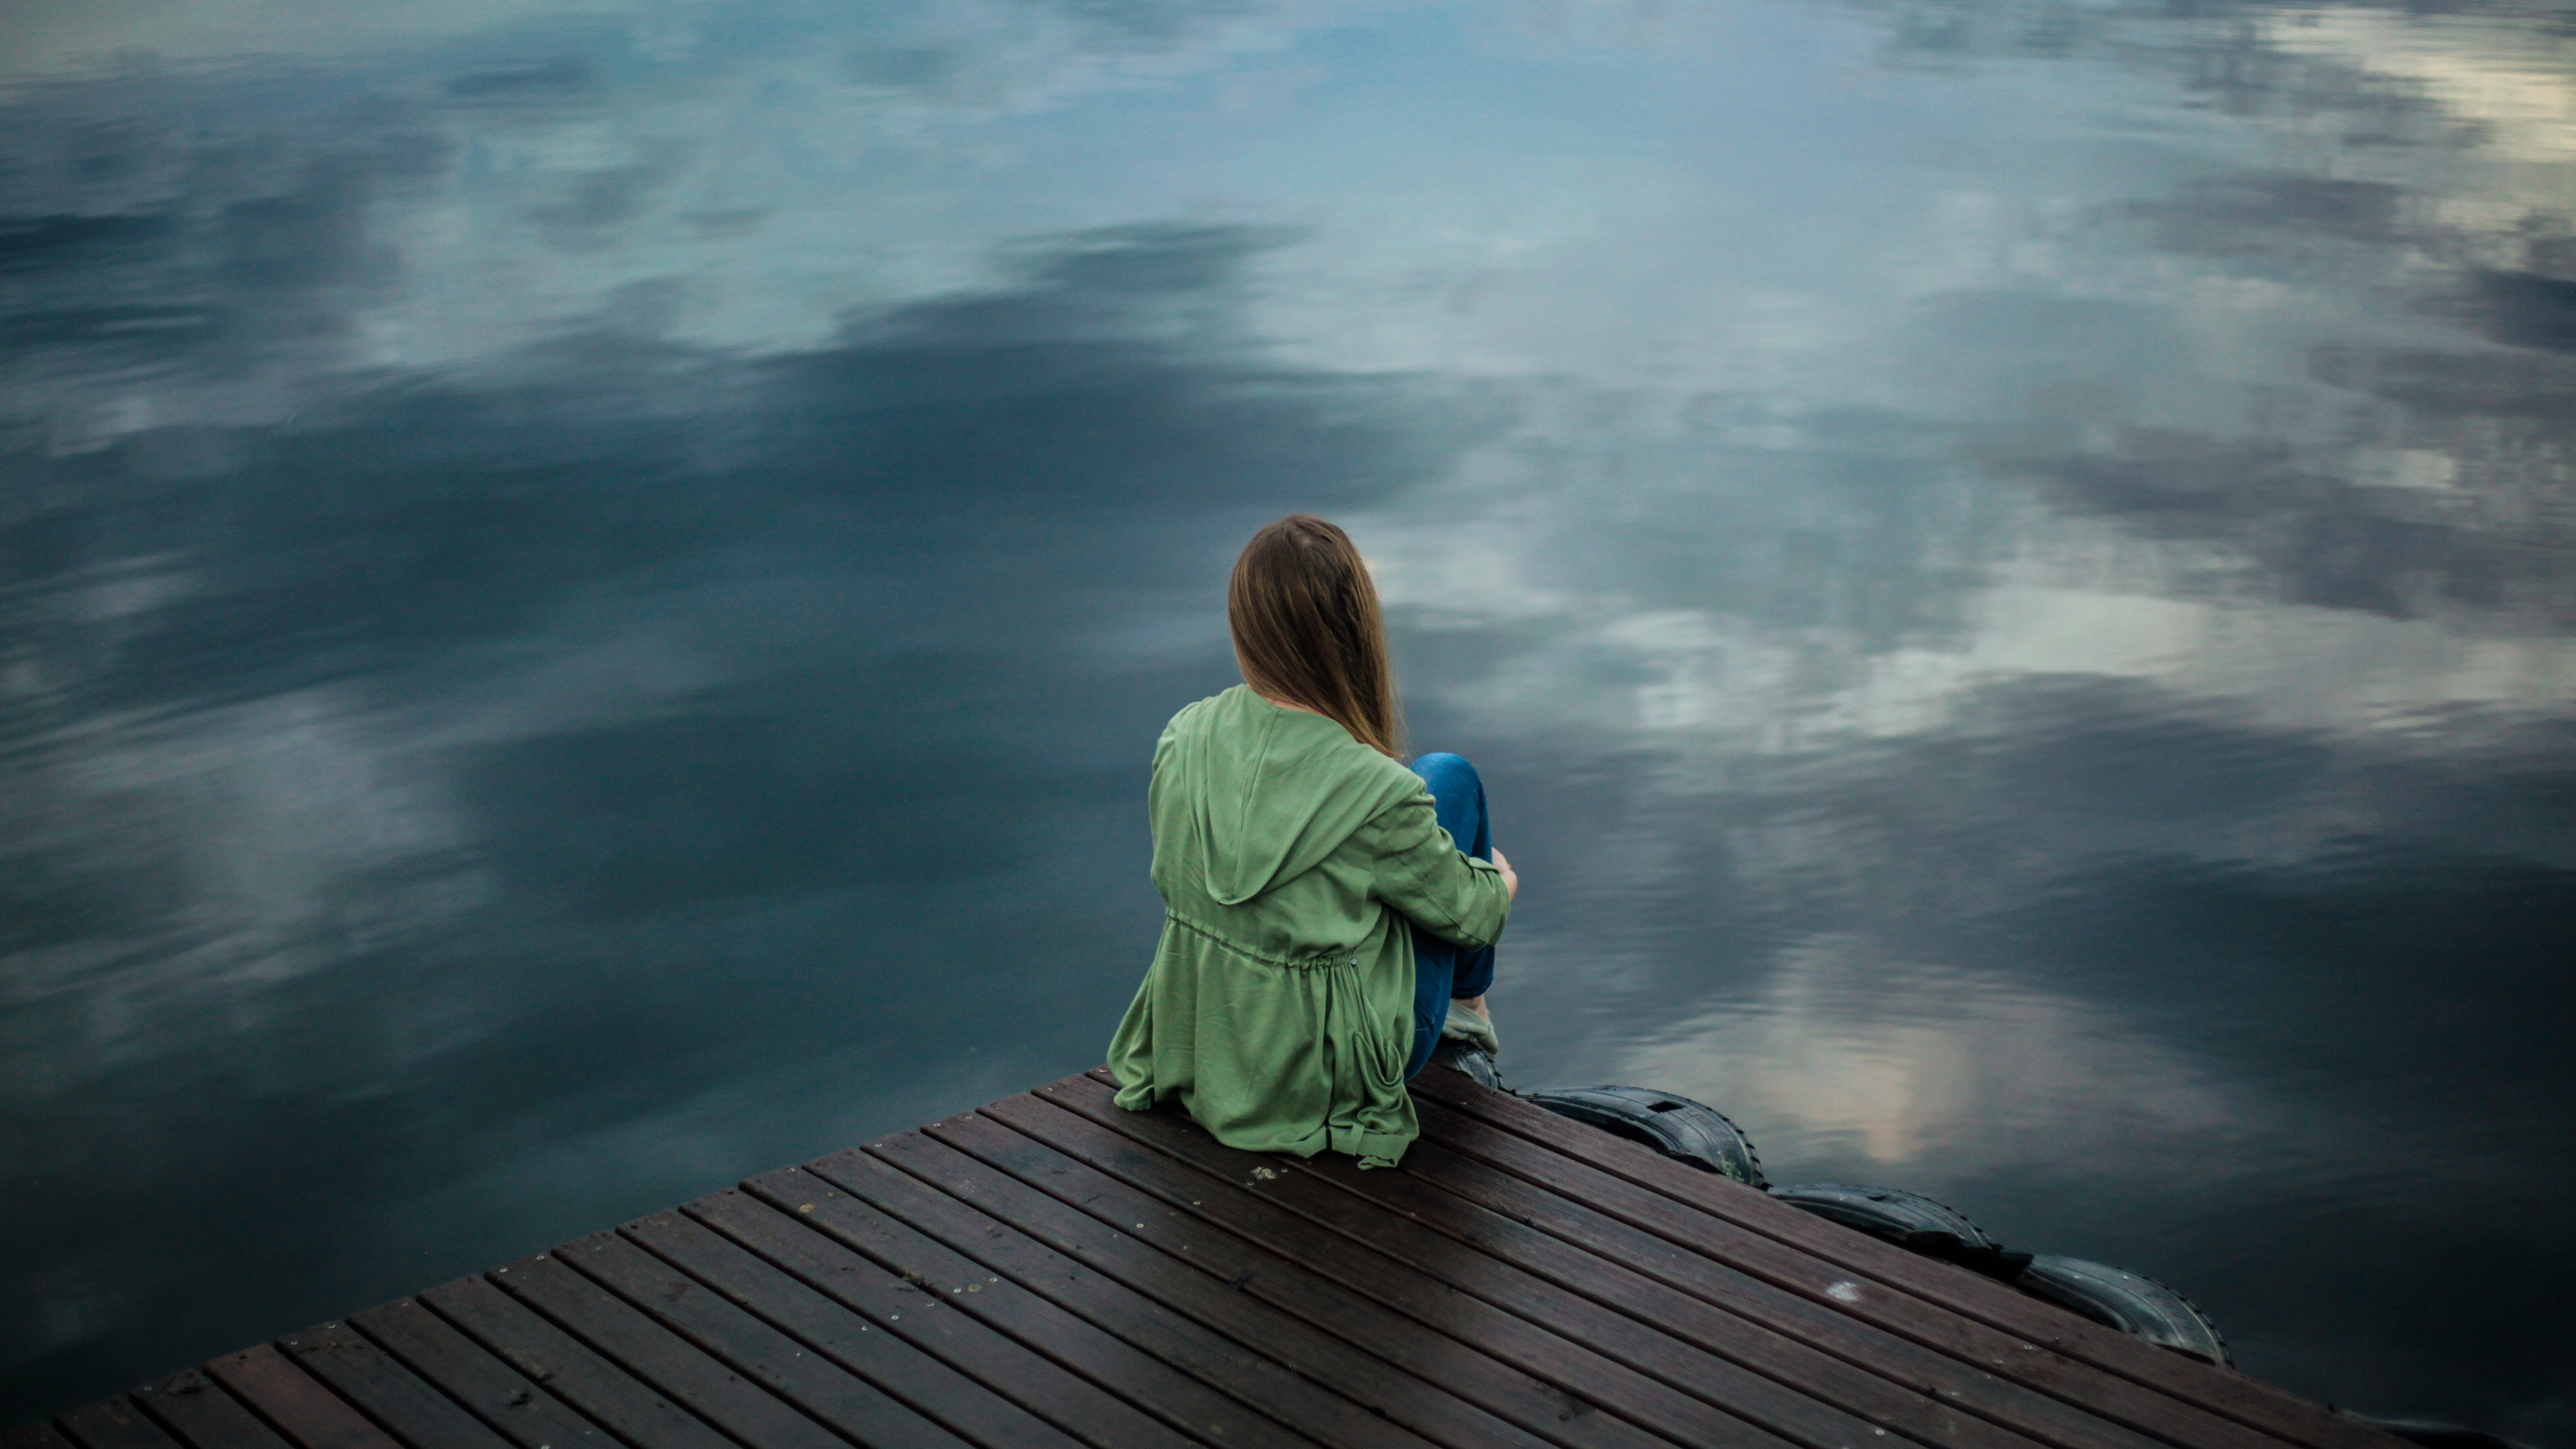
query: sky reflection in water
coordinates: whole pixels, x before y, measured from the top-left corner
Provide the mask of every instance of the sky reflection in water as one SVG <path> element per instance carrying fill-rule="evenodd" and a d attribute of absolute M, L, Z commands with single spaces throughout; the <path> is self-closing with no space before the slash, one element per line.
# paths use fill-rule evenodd
<path fill-rule="evenodd" d="M 2564 975 L 2575 837 L 2576 94 L 2565 15 L 2228 4 L 1223 5 L 969 0 L 947 6 L 51 1 L 12 8 L 0 186 L 0 958 L 8 1183 L 1 1242 L 0 1405 L 12 1420 L 1092 1063 L 1150 948 L 1141 769 L 1161 719 L 1229 679 L 1217 588 L 1243 534 L 1293 506 L 1341 517 L 1381 571 L 1419 740 L 1478 758 L 1529 892 L 1495 997 L 1518 1083 L 1626 1079 L 1702 1096 L 1749 1126 L 1778 1178 L 1881 1181 L 1945 1196 L 2012 1243 L 2146 1270 L 2210 1305 L 2250 1371 L 2332 1400 L 2575 1445 Z"/>

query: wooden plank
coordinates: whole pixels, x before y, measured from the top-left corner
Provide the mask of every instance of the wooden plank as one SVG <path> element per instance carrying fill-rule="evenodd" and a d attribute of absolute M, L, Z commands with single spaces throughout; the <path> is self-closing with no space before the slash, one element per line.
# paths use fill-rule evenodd
<path fill-rule="evenodd" d="M 691 1205 L 688 1211 L 841 1304 L 1016 1395 L 1026 1404 L 1090 1438 L 1089 1415 L 1100 1415 L 1099 1431 L 1140 1449 L 1159 1449 L 1150 1429 L 1093 1402 L 1129 1404 L 1203 1443 L 1282 1449 L 1310 1442 L 1019 1285 L 795 1168 L 752 1179 L 741 1192 L 717 1194 Z M 916 1282 L 970 1283 L 980 1275 L 982 1291 L 953 1299 L 957 1313 L 907 1312 L 900 1304 L 922 1305 L 927 1295 Z"/>
<path fill-rule="evenodd" d="M 2036 1449 L 2037 1441 L 1954 1406 L 1975 1375 L 1954 1363 L 1952 1394 L 1946 1399 L 1919 1377 L 1906 1385 L 1775 1330 L 1759 1318 L 1732 1313 L 1538 1229 L 1528 1217 L 1517 1219 L 1444 1191 L 1408 1171 L 1361 1172 L 1348 1160 L 1295 1163 L 1300 1172 L 1356 1203 L 1360 1211 L 1384 1214 L 1499 1259 L 1582 1298 L 1891 1430 L 1950 1449 Z M 1290 1206 L 1309 1195 L 1301 1181 L 1293 1191 L 1253 1190 Z M 1852 1347 L 1848 1333 L 1832 1340 L 1837 1348 Z M 2141 1438 L 2127 1449 L 2152 1449 L 2152 1442 Z"/>
<path fill-rule="evenodd" d="M 328 1323 L 281 1338 L 276 1346 L 306 1372 L 381 1425 L 411 1449 L 510 1449 L 508 1442 L 356 1332 L 340 1323 Z"/>
<path fill-rule="evenodd" d="M 1048 1210 L 1069 1225 L 1054 1229 L 1072 1243 L 1078 1234 L 1111 1230 L 1113 1248 L 1132 1230 L 1139 1239 L 1175 1240 L 1176 1251 L 1193 1261 L 1207 1254 L 1171 1238 L 1177 1228 L 1194 1221 L 1258 1247 L 1245 1291 L 1272 1280 L 1311 1272 L 1331 1291 L 1327 1300 L 1351 1304 L 1324 1321 L 1342 1338 L 1381 1334 L 1431 1345 L 1461 1364 L 1474 1354 L 1489 1355 L 1540 1387 L 1563 1424 L 1577 1424 L 1596 1410 L 1686 1442 L 1782 1443 L 1779 1439 L 1420 1273 L 1409 1265 L 1391 1262 L 1244 1194 L 1228 1183 L 1168 1164 L 1172 1182 L 1140 1184 L 1046 1145 L 991 1119 L 968 1117 L 933 1125 L 944 1140 L 1004 1173 L 1013 1191 L 1043 1191 L 1063 1201 L 1012 1209 L 1015 1215 Z M 987 1107 L 1067 1114 L 1028 1097 Z M 1165 1186 L 1166 1193 L 1139 1192 L 1139 1186 Z M 942 1183 L 953 1191 L 986 1189 Z"/>
<path fill-rule="evenodd" d="M 814 1352 L 621 1234 L 600 1234 L 558 1247 L 551 1257 L 612 1291 L 724 1365 L 848 1438 L 889 1449 L 962 1449 L 964 1440 L 882 1386 Z M 864 1337 L 878 1362 L 872 1365 L 906 1386 L 936 1396 L 943 1386 L 930 1382 L 933 1374 L 958 1377 L 904 1342 L 871 1332 Z M 1009 1427 L 1044 1449 L 1074 1449 L 1074 1441 L 1013 1408 Z"/>
<path fill-rule="evenodd" d="M 1530 1446 L 1559 1441 L 1496 1414 L 1458 1394 L 1459 1380 L 1473 1370 L 1509 1374 L 1474 1349 L 1316 1277 L 1307 1293 L 1313 1318 L 1285 1317 L 1267 1289 L 1304 1272 L 1295 1262 L 1211 1234 L 1200 1252 L 1173 1233 L 1181 1217 L 1035 1142 L 970 1115 L 935 1125 L 943 1134 L 915 1145 L 900 1165 L 1009 1219 L 1051 1246 L 1265 1352 L 1286 1366 L 1336 1390 L 1370 1411 L 1441 1444 Z M 1589 1414 L 1589 1407 L 1513 1374 L 1554 1426 Z M 1016 1159 L 993 1154 L 989 1138 L 1005 1139 L 1017 1152 Z M 1375 1354 L 1361 1344 L 1390 1345 L 1393 1353 Z"/>
<path fill-rule="evenodd" d="M 1120 1113 L 1096 1072 L 646 1218 L 481 1276 L 216 1360 L 189 1373 L 0 1436 L 0 1449 L 847 1449 L 853 1442 L 896 1449 L 1293 1449 L 1670 1449 L 1868 1449 L 1875 1438 L 1939 1449 L 2406 1449 L 2399 1440 L 2232 1372 L 2208 1369 L 1951 1266 L 1916 1256 L 1445 1072 L 1414 1086 L 1426 1134 L 1398 1171 L 1233 1151 L 1176 1113 Z"/>
<path fill-rule="evenodd" d="M 1591 1395 L 1660 1432 L 1691 1442 L 1749 1424 L 1811 1449 L 1842 1449 L 1872 1438 L 1874 1426 L 1848 1412 L 1552 1285 L 1482 1253 L 1384 1213 L 1317 1179 L 1271 1163 L 1270 1156 L 1226 1147 L 1176 1112 L 1127 1113 L 1112 1106 L 1098 1084 L 1077 1079 L 987 1107 L 985 1113 L 1166 1201 L 1273 1237 L 1272 1245 L 1401 1310 L 1410 1301 L 1439 1318 L 1456 1316 L 1455 1298 L 1442 1299 L 1436 1290 L 1452 1289 L 1497 1310 L 1483 1333 L 1510 1332 L 1525 1344 L 1544 1335 L 1590 1353 L 1597 1374 L 1619 1375 L 1596 1386 Z M 1114 1120 L 1095 1120 L 1060 1106 L 1058 1096 L 1096 1104 Z M 1393 1282 L 1400 1264 L 1417 1281 L 1409 1294 Z M 1320 1258 L 1312 1241 L 1340 1237 Z"/>
<path fill-rule="evenodd" d="M 1250 1346 L 1251 1341 L 1297 1362 L 1309 1359 L 1317 1335 L 1303 1325 L 1231 1293 L 1209 1293 L 1196 1269 L 1167 1261 L 1148 1280 L 1148 1286 L 1171 1294 L 1180 1311 L 1047 1242 L 1041 1214 L 1008 1192 L 991 1193 L 971 1202 L 891 1164 L 911 1161 L 951 1182 L 988 1171 L 913 1132 L 876 1143 L 868 1152 L 843 1154 L 809 1165 L 807 1171 L 1070 1311 L 1207 1385 L 1237 1399 L 1325 1445 L 1420 1447 L 1424 1439 L 1345 1396 L 1337 1379 L 1307 1380 Z M 1221 1296 L 1238 1306 L 1231 1315 L 1213 1301 Z M 1247 1330 L 1241 1338 L 1225 1332 L 1227 1323 Z"/>
<path fill-rule="evenodd" d="M 541 1253 L 515 1262 L 488 1275 L 498 1287 L 548 1317 L 628 1373 L 685 1406 L 725 1435 L 758 1449 L 842 1449 L 839 1437 L 762 1387 L 725 1366 L 597 1284 Z"/>
<path fill-rule="evenodd" d="M 1293 1368 L 1358 1395 L 1430 1437 L 1498 1444 L 1529 1442 L 1509 1424 L 1518 1424 L 1546 1442 L 1596 1449 L 1641 1449 L 1664 1442 L 1630 1424 L 1593 1411 L 1591 1404 L 1367 1302 L 1296 1265 L 1207 1226 L 1175 1217 L 1121 1186 L 1024 1142 L 1043 1158 L 1032 1175 L 1062 1175 L 1075 1206 L 1095 1207 L 1105 1221 L 1094 1222 L 1058 1203 L 1011 1208 L 1022 1229 L 1147 1293 L 1165 1292 L 1175 1257 L 1233 1292 L 1195 1295 L 1183 1306 L 1219 1331 L 1269 1348 Z M 1498 1418 L 1458 1413 L 1437 1400 L 1452 1394 Z M 979 1191 L 971 1176 L 950 1179 L 961 1191 Z M 1287 1332 L 1272 1309 L 1295 1315 Z M 936 1171 L 937 1162 L 925 1158 L 918 1170 Z"/>
<path fill-rule="evenodd" d="M 1307 1214 L 1341 1222 L 1383 1219 L 1361 1233 L 1395 1256 L 1424 1261 L 1400 1235 L 1404 1220 L 1502 1260 L 1659 1331 L 1736 1361 L 1776 1381 L 1931 1444 L 2027 1449 L 2034 1441 L 1955 1408 L 1938 1396 L 1946 1387 L 1954 1399 L 1984 1378 L 1963 1366 L 1917 1350 L 1889 1376 L 1850 1363 L 1861 1330 L 1819 1309 L 1809 1310 L 1831 1353 L 1779 1333 L 1762 1318 L 1724 1311 L 1616 1262 L 1537 1230 L 1525 1212 L 1498 1212 L 1433 1187 L 1409 1170 L 1362 1172 L 1345 1158 L 1280 1161 L 1330 1185 L 1322 1199 L 1298 1181 L 1247 1178 L 1251 1191 L 1294 1209 L 1313 1203 Z M 1086 1078 L 1044 1089 L 1039 1093 L 1108 1128 L 1149 1134 L 1139 1140 L 1173 1142 L 1186 1152 L 1225 1153 L 1202 1129 L 1173 1113 L 1133 1114 L 1115 1108 L 1108 1088 Z M 1202 1168 L 1225 1171 L 1230 1158 L 1191 1157 Z M 2133 1438 L 2118 1449 L 2153 1449 L 2149 1441 Z M 1926 1369 L 1943 1370 L 1947 1383 L 1927 1382 Z"/>
<path fill-rule="evenodd" d="M 1540 1286 L 1495 1264 L 1484 1274 L 1470 1265 L 1467 1288 L 1422 1270 L 1416 1261 L 1386 1255 L 1253 1193 L 1250 1189 L 1287 1176 L 1290 1169 L 1256 1153 L 1229 1165 L 1240 1178 L 1199 1170 L 1033 1096 L 992 1104 L 984 1113 L 1025 1133 L 1045 1136 L 1053 1147 L 1102 1172 L 1112 1191 L 1140 1191 L 1136 1205 L 1119 1209 L 1145 1218 L 1177 1212 L 1206 1219 L 1328 1276 L 1333 1282 L 1457 1336 L 1597 1405 L 1688 1443 L 1747 1436 L 1774 1445 L 1783 1440 L 1673 1386 L 1639 1373 L 1619 1356 L 1579 1343 L 1496 1303 Z M 1102 1189 L 1085 1184 L 1083 1197 L 1105 1195 Z M 1008 1150 L 999 1142 L 978 1152 Z"/>
<path fill-rule="evenodd" d="M 2403 1449 L 2403 1442 L 2244 1375 L 2203 1365 L 2021 1294 L 2004 1285 L 1823 1221 L 1749 1188 L 1678 1164 L 1651 1149 L 1573 1122 L 1513 1097 L 1481 1088 L 1459 1074 L 1426 1072 L 1413 1083 L 1414 1094 L 1650 1190 L 1676 1204 L 1727 1221 L 2029 1342 L 2049 1345 L 2067 1357 L 2204 1407 L 2263 1432 L 2315 1449 Z"/>
<path fill-rule="evenodd" d="M 62 1432 L 83 1449 L 179 1449 L 179 1443 L 122 1395 L 62 1414 L 58 1420 Z M 29 1434 L 39 1434 L 56 1449 L 61 1449 L 62 1442 L 49 1427 L 39 1425 L 13 1432 L 7 1441 L 8 1449 L 45 1449 L 43 1445 Z"/>
<path fill-rule="evenodd" d="M 972 1117 L 938 1125 L 959 1135 L 942 1146 L 926 1139 L 903 1165 L 953 1193 L 968 1194 L 1049 1245 L 1249 1345 L 1392 1421 L 1443 1444 L 1653 1443 L 1631 1425 L 1596 1431 L 1590 1406 L 1323 1279 L 1295 1263 L 1184 1219 L 1045 1147 Z M 1008 1140 L 1018 1156 L 997 1158 L 980 1139 L 987 1132 Z M 1515 1398 L 1527 1412 L 1516 1418 L 1494 1410 L 1495 1398 Z"/>
<path fill-rule="evenodd" d="M 426 1382 L 431 1383 L 521 1449 L 602 1449 L 616 1441 L 544 1388 L 488 1352 L 412 1298 L 353 1314 L 349 1323 Z"/>
<path fill-rule="evenodd" d="M 76 1449 L 71 1440 L 64 1438 L 61 1431 L 50 1424 L 20 1424 L 16 1429 L 0 1430 L 0 1449 Z M 165 1438 L 163 1444 L 173 1444 L 178 1441 Z"/>
<path fill-rule="evenodd" d="M 1883 1331 L 1594 1211 L 1583 1196 L 1562 1196 L 1448 1150 L 1426 1136 L 1407 1153 L 1402 1172 L 1519 1223 L 1524 1223 L 1667 1285 L 1799 1337 L 1900 1384 L 1911 1384 L 2063 1449 L 2159 1449 L 2160 1442 L 1983 1369 Z M 1393 1174 L 1348 1174 L 1351 1191 L 1369 1192 Z M 1443 1109 L 1421 1103 L 1426 1120 Z M 1381 1199 L 1402 1210 L 1395 1193 Z"/>
<path fill-rule="evenodd" d="M 1842 1268 L 1709 1218 L 1660 1238 L 1622 1220 L 1656 1214 L 1661 1200 L 1635 1186 L 1426 1102 L 1418 1103 L 1427 1131 L 1406 1166 L 1450 1190 L 1595 1246 L 1681 1289 L 1707 1297 L 1767 1290 L 1778 1321 L 1797 1332 L 1805 1313 L 1831 1319 L 1873 1336 L 1843 1351 L 1887 1364 L 1928 1363 L 1926 1380 L 1959 1401 L 2055 1442 L 2100 1443 L 2104 1449 L 2147 1442 L 2125 1423 L 2171 1424 L 2173 1414 L 2228 1442 L 2246 1442 L 2251 1430 L 2074 1361 L 2042 1345 L 2019 1340 L 1904 1294 L 1851 1281 Z M 1519 1177 L 1494 1166 L 1478 1153 L 1513 1162 Z"/>
<path fill-rule="evenodd" d="M 40 1422 L 22 1425 L 0 1432 L 0 1449 L 77 1449 L 52 1423 Z M 165 1437 L 161 1442 L 165 1445 L 175 1444 Z"/>
<path fill-rule="evenodd" d="M 1061 1201 L 1012 1209 L 1013 1216 L 1051 1243 L 1111 1273 L 1133 1274 L 1145 1289 L 1174 1257 L 1252 1298 L 1297 1316 L 1327 1334 L 1315 1358 L 1292 1361 L 1306 1373 L 1343 1385 L 1360 1384 L 1391 1413 L 1421 1413 L 1424 1433 L 1447 1433 L 1422 1410 L 1434 1407 L 1414 1385 L 1430 1383 L 1543 1440 L 1583 1446 L 1643 1446 L 1663 1441 L 1630 1421 L 1599 1411 L 1587 1388 L 1552 1383 L 1492 1356 L 1472 1341 L 1473 1321 L 1437 1333 L 1324 1277 L 1303 1260 L 1283 1257 L 1181 1212 L 998 1125 L 964 1117 L 941 1127 L 981 1162 Z M 1240 1336 L 1259 1338 L 1265 1321 L 1239 1309 L 1243 1319 L 1219 1324 Z M 1482 1418 L 1459 1420 L 1454 1429 L 1460 1437 L 1496 1433 Z M 1476 1318 L 1482 1306 L 1452 1297 L 1446 1308 Z M 990 1191 L 960 1175 L 953 1190 Z M 1409 1376 L 1389 1376 L 1372 1361 L 1407 1370 Z M 1219 1297 L 1209 1310 L 1224 1314 L 1228 1300 Z"/>
<path fill-rule="evenodd" d="M 1783 1287 L 1859 1322 L 1876 1325 L 1987 1372 L 2055 1396 L 2109 1421 L 2204 1449 L 2279 1449 L 2279 1441 L 2200 1406 L 2069 1358 L 2048 1341 L 2018 1338 L 1833 1263 L 1678 1204 L 1564 1154 L 1537 1148 L 1528 1140 L 1426 1101 L 1420 1105 L 1434 1144 L 1579 1202 L 1595 1214 L 1614 1218 L 1720 1263 Z"/>
<path fill-rule="evenodd" d="M 1294 1371 L 1333 1350 L 1309 1328 L 1230 1292 L 1187 1264 L 1161 1260 L 1142 1275 L 1124 1278 L 1081 1254 L 1066 1252 L 1044 1216 L 1052 1201 L 1035 1194 L 1012 1195 L 1018 1185 L 914 1132 L 809 1165 L 807 1171 L 1064 1307 L 1145 1352 L 1321 1443 L 1418 1448 L 1424 1441 L 1369 1403 L 1355 1402 L 1348 1379 Z M 1388 1373 L 1353 1354 L 1347 1362 L 1355 1375 Z M 978 1184 L 1006 1189 L 978 1193 Z"/>
<path fill-rule="evenodd" d="M 1061 1442 L 1180 1449 L 1188 1440 L 1004 1339 L 963 1313 L 915 1313 L 906 1321 L 942 1327 L 947 1344 L 982 1349 L 991 1377 L 971 1376 L 909 1338 L 872 1327 L 864 1317 L 805 1284 L 694 1218 L 674 1212 L 641 1219 L 622 1232 L 816 1353 L 863 1377 L 969 1440 L 984 1444 Z M 1027 1404 L 1016 1381 L 1021 1376 L 1073 1393 L 1070 1403 L 1060 1391 L 1046 1406 L 1071 1412 L 1071 1422 Z M 980 1297 L 990 1276 L 970 1269 L 971 1276 L 946 1280 L 955 1298 Z M 726 1196 L 825 1246 L 820 1236 L 735 1192 Z M 891 1281 L 882 1269 L 871 1270 L 870 1282 Z"/>
<path fill-rule="evenodd" d="M 205 1371 L 301 1449 L 399 1449 L 397 1442 L 331 1390 L 297 1367 L 273 1346 L 263 1345 L 209 1361 Z"/>
<path fill-rule="evenodd" d="M 191 1369 L 131 1392 L 130 1399 L 172 1434 L 195 1449 L 289 1449 L 288 1443 L 203 1372 Z"/>
<path fill-rule="evenodd" d="M 484 1348 L 635 1449 L 735 1449 L 731 1442 L 693 1415 L 479 1277 L 474 1276 L 419 1294 L 419 1301 Z"/>

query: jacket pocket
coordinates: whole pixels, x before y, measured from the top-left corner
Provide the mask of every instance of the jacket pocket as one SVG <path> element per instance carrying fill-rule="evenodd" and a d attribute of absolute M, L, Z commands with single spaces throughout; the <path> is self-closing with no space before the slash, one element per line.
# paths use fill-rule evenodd
<path fill-rule="evenodd" d="M 1337 1076 L 1350 1072 L 1360 1080 L 1355 1084 L 1379 1095 L 1400 1087 L 1411 1044 L 1408 1034 L 1399 1044 L 1390 1040 L 1388 1024 L 1373 1011 L 1355 964 L 1331 969 L 1326 978 L 1326 1018 L 1323 1029 L 1335 1055 L 1345 1058 L 1334 1070 Z"/>
<path fill-rule="evenodd" d="M 1410 1057 L 1413 1044 L 1413 1025 L 1408 1016 L 1397 1033 L 1389 1034 L 1383 1022 L 1371 1015 L 1369 1029 L 1363 1037 L 1362 1052 L 1370 1061 L 1369 1073 L 1373 1085 L 1388 1091 L 1400 1089 L 1404 1080 L 1404 1069 Z"/>

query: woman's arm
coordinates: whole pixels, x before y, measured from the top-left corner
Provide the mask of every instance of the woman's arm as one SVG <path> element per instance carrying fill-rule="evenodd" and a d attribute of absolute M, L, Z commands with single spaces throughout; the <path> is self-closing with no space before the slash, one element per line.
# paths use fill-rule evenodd
<path fill-rule="evenodd" d="M 1376 862 L 1372 894 L 1427 930 L 1470 950 L 1491 945 L 1501 933 L 1517 888 L 1517 875 L 1507 876 L 1508 862 L 1489 863 L 1468 858 L 1439 825 L 1428 792 L 1389 807 L 1362 827 L 1363 843 L 1372 847 Z"/>

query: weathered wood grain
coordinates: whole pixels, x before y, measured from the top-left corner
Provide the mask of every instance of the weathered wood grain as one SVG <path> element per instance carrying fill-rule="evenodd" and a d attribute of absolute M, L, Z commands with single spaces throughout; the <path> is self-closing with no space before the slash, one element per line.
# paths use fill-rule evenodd
<path fill-rule="evenodd" d="M 1423 1135 L 1396 1170 L 1228 1148 L 1177 1110 L 1125 1112 L 1099 1069 L 687 1203 L 1 1435 L 3 1449 L 1353 1449 L 2406 1449 L 2398 1440 L 2241 1375 L 2185 1360 L 1964 1271 L 1896 1248 L 1443 1070 L 1413 1084 Z"/>

